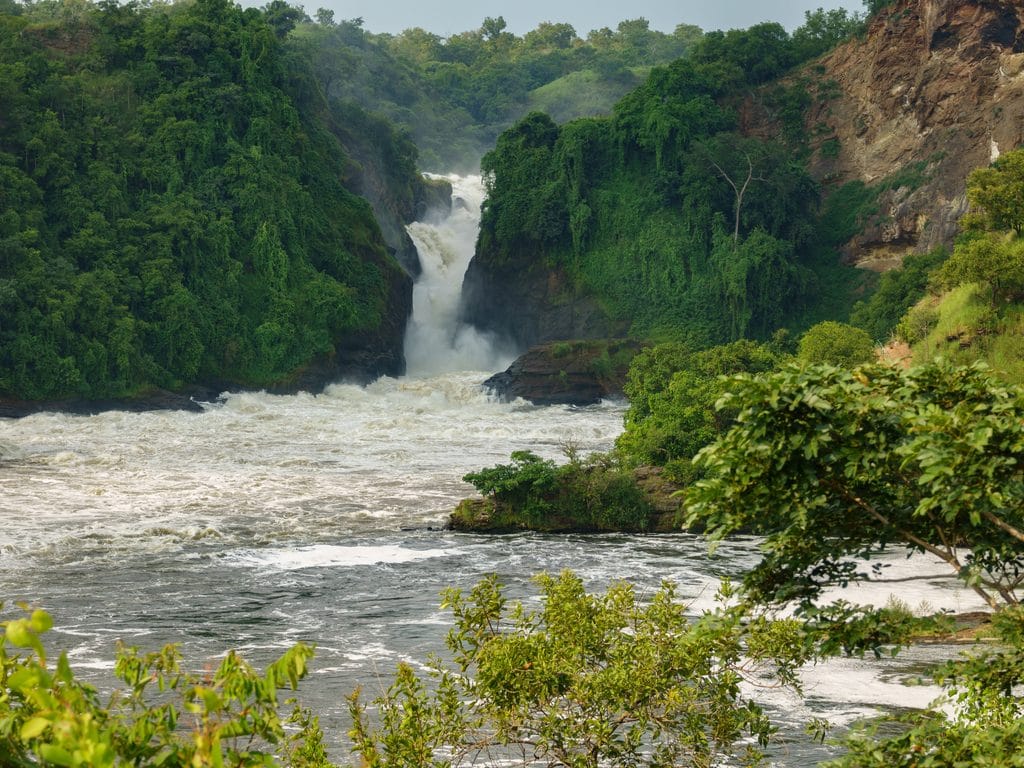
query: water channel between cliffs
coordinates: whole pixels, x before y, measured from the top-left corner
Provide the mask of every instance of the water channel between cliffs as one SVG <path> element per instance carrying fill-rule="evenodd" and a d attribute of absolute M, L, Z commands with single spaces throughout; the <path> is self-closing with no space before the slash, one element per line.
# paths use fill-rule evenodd
<path fill-rule="evenodd" d="M 304 701 L 320 712 L 338 761 L 344 761 L 344 696 L 360 683 L 370 694 L 386 683 L 399 659 L 420 663 L 430 651 L 440 650 L 448 618 L 438 607 L 438 592 L 449 584 L 468 588 L 486 573 L 497 572 L 514 595 L 530 595 L 529 576 L 541 570 L 575 569 L 594 590 L 621 578 L 651 589 L 663 578 L 674 579 L 695 610 L 710 603 L 718 577 L 741 572 L 755 560 L 755 541 L 728 542 L 712 560 L 697 536 L 474 536 L 438 530 L 455 503 L 473 490 L 460 479 L 466 472 L 506 460 L 511 451 L 528 447 L 554 459 L 568 439 L 585 451 L 609 449 L 620 430 L 624 405 L 611 403 L 583 409 L 496 403 L 478 388 L 479 382 L 502 364 L 481 339 L 457 328 L 442 296 L 445 280 L 462 282 L 450 250 L 447 269 L 424 264 L 433 295 L 439 321 L 432 326 L 447 343 L 448 353 L 408 347 L 411 375 L 359 387 L 338 383 L 319 395 L 234 394 L 200 414 L 165 412 L 80 416 L 41 414 L 0 424 L 0 600 L 26 600 L 52 611 L 57 625 L 51 645 L 69 650 L 72 666 L 103 684 L 112 666 L 116 638 L 149 650 L 177 641 L 189 661 L 199 668 L 232 647 L 262 665 L 299 639 L 318 645 L 313 674 L 302 686 Z M 926 687 L 906 688 L 898 683 L 903 672 L 951 649 L 917 649 L 883 664 L 846 660 L 808 670 L 806 702 L 764 694 L 774 713 L 794 735 L 773 754 L 779 766 L 811 766 L 828 753 L 798 734 L 812 713 L 843 722 L 871 713 L 876 705 L 923 706 L 937 691 Z M 937 579 L 899 585 L 901 600 L 968 611 L 977 605 L 972 595 L 955 589 L 938 566 L 926 565 Z M 413 231 L 425 262 L 426 241 L 445 242 L 450 221 L 437 221 Z M 893 575 L 922 572 L 921 563 L 892 556 Z M 874 587 L 849 596 L 851 600 L 885 602 L 889 591 Z M 475 214 L 472 182 L 453 215 Z M 415 345 L 439 344 L 412 328 L 408 339 Z M 414 325 L 424 319 L 418 294 Z"/>

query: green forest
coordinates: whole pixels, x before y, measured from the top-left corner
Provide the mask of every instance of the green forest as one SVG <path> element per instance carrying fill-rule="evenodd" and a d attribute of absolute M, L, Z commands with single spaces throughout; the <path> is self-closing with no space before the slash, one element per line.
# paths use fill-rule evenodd
<path fill-rule="evenodd" d="M 316 358 L 330 359 L 345 338 L 373 335 L 391 312 L 393 284 L 407 279 L 387 252 L 369 204 L 349 189 L 355 169 L 344 148 L 345 129 L 355 117 L 324 99 L 303 51 L 286 43 L 298 12 L 280 3 L 265 10 L 245 9 L 221 0 L 170 5 L 56 3 L 0 7 L 0 392 L 28 399 L 124 397 L 155 386 L 173 389 L 198 381 L 260 387 L 283 381 Z M 411 196 L 418 183 L 415 146 L 392 130 L 379 136 L 395 196 Z"/>
<path fill-rule="evenodd" d="M 479 29 L 442 39 L 417 28 L 398 35 L 374 35 L 356 19 L 337 21 L 323 8 L 313 17 L 280 1 L 247 11 L 228 2 L 136 3 L 8 2 L 1 6 L 0 238 L 0 394 L 35 401 L 134 397 L 156 388 L 178 391 L 196 383 L 215 387 L 287 387 L 311 370 L 365 377 L 402 371 L 401 338 L 409 308 L 410 280 L 391 256 L 373 214 L 385 208 L 409 222 L 424 202 L 422 169 L 473 168 L 485 149 L 484 171 L 494 178 L 485 218 L 482 263 L 494 249 L 504 256 L 535 244 L 543 262 L 571 269 L 577 288 L 598 295 L 612 316 L 632 318 L 634 334 L 685 333 L 703 344 L 770 332 L 783 322 L 783 306 L 813 307 L 817 282 L 809 231 L 819 193 L 785 146 L 740 138 L 727 95 L 767 80 L 863 29 L 859 15 L 819 11 L 791 36 L 776 24 L 710 35 L 686 24 L 666 35 L 639 18 L 580 37 L 569 25 L 545 23 L 521 37 L 506 32 L 503 18 L 486 18 Z M 534 172 L 547 179 L 541 196 L 511 188 Z M 732 194 L 745 172 L 751 177 L 747 195 Z M 559 127 L 540 108 L 563 120 L 594 114 Z M 619 258 L 617 242 L 629 243 L 628 259 Z M 732 167 L 724 158 L 746 158 L 747 167 Z M 836 270 L 829 251 L 819 270 Z M 521 211 L 515 195 L 530 196 Z M 747 66 L 764 52 L 764 65 Z"/>
<path fill-rule="evenodd" d="M 323 92 L 333 99 L 353 102 L 380 114 L 408 133 L 418 148 L 423 170 L 478 172 L 480 157 L 493 146 L 497 134 L 532 110 L 542 110 L 560 121 L 587 115 L 607 113 L 618 99 L 641 83 L 653 65 L 666 64 L 684 54 L 703 36 L 700 28 L 682 24 L 671 35 L 652 29 L 644 18 L 623 21 L 614 29 L 594 29 L 583 39 L 569 24 L 544 22 L 520 38 L 507 31 L 503 17 L 486 17 L 479 28 L 444 38 L 420 28 L 408 29 L 397 35 L 377 34 L 363 28 L 362 19 L 335 20 L 333 12 L 321 9 L 291 34 L 292 43 L 308 51 Z"/>
<path fill-rule="evenodd" d="M 746 338 L 766 339 L 782 327 L 799 333 L 820 319 L 846 320 L 857 297 L 870 287 L 871 275 L 839 265 L 836 248 L 850 238 L 882 188 L 909 183 L 903 169 L 869 186 L 858 182 L 825 195 L 807 169 L 813 152 L 829 152 L 827 141 L 813 151 L 803 116 L 810 104 L 833 99 L 835 83 L 807 74 L 778 79 L 858 31 L 862 21 L 839 14 L 824 20 L 820 13 L 791 35 L 775 23 L 704 35 L 683 58 L 652 70 L 645 82 L 617 102 L 609 116 L 579 119 L 560 125 L 543 113 L 532 113 L 501 135 L 481 163 L 489 185 L 477 255 L 478 267 L 498 276 L 494 283 L 524 272 L 564 274 L 563 301 L 583 295 L 593 297 L 610 323 L 642 338 L 675 339 L 700 347 Z M 738 115 L 755 90 L 765 110 L 776 116 L 774 137 L 745 136 Z M 514 318 L 487 311 L 482 305 L 492 298 L 487 293 L 467 311 L 471 320 L 527 344 Z"/>

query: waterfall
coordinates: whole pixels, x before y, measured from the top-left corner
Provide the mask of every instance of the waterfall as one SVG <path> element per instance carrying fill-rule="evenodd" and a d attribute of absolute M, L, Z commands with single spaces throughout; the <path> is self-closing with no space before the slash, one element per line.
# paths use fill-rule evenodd
<path fill-rule="evenodd" d="M 511 356 L 503 353 L 493 337 L 459 322 L 459 305 L 463 278 L 474 252 L 485 191 L 480 176 L 442 176 L 452 183 L 452 211 L 447 215 L 440 214 L 406 227 L 418 251 L 422 272 L 414 287 L 412 314 L 406 332 L 404 349 L 409 377 L 420 377 L 453 371 L 497 371 L 507 367 Z"/>

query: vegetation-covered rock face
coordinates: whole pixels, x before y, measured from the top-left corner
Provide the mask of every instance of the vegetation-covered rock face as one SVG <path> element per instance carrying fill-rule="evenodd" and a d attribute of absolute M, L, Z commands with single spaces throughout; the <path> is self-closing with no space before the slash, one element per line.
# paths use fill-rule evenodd
<path fill-rule="evenodd" d="M 153 387 L 176 389 L 198 382 L 221 386 L 315 386 L 343 374 L 364 377 L 402 371 L 401 341 L 411 304 L 411 279 L 392 258 L 368 203 L 354 193 L 371 169 L 383 178 L 378 202 L 406 195 L 411 212 L 419 182 L 414 145 L 392 132 L 382 131 L 365 115 L 367 149 L 358 173 L 343 146 L 355 143 L 354 115 L 324 101 L 303 52 L 286 38 L 299 13 L 279 2 L 260 12 L 218 0 L 168 6 L 7 4 L 0 7 L 0 379 L 0 394 L 34 400 L 129 396 Z"/>
<path fill-rule="evenodd" d="M 743 337 L 766 337 L 780 326 L 799 332 L 821 320 L 846 320 L 857 291 L 871 281 L 836 266 L 838 258 L 883 272 L 899 265 L 906 255 L 951 246 L 959 217 L 967 210 L 964 178 L 1020 143 L 1022 15 L 1017 5 L 903 0 L 871 7 L 877 12 L 864 31 L 851 18 L 818 14 L 792 36 L 771 24 L 704 36 L 683 59 L 653 71 L 645 84 L 620 100 L 610 118 L 575 121 L 559 127 L 533 114 L 502 135 L 483 163 L 491 182 L 478 252 L 466 279 L 466 317 L 524 345 L 569 336 L 605 335 L 624 326 L 641 336 L 674 336 L 705 346 Z M 501 297 L 532 302 L 531 323 L 523 324 Z M 851 38 L 817 60 L 809 61 L 846 35 Z M 571 308 L 575 324 L 560 322 Z"/>
<path fill-rule="evenodd" d="M 794 157 L 800 142 L 751 138 L 741 134 L 737 111 L 740 94 L 790 69 L 803 50 L 779 25 L 763 24 L 746 30 L 706 35 L 688 56 L 653 71 L 645 83 L 618 102 L 611 117 L 582 119 L 559 126 L 543 113 L 530 114 L 502 135 L 481 163 L 488 185 L 477 252 L 464 283 L 465 319 L 525 345 L 573 336 L 607 335 L 616 329 L 644 337 L 674 335 L 701 347 L 745 337 L 766 337 L 789 321 L 798 321 L 817 302 L 820 265 L 835 259 L 822 253 L 814 225 L 819 189 Z M 525 301 L 532 308 L 525 323 L 515 307 Z"/>
<path fill-rule="evenodd" d="M 484 386 L 505 400 L 524 399 L 538 405 L 559 404 L 592 405 L 604 400 L 623 396 L 623 387 L 630 363 L 642 346 L 637 342 L 629 340 L 585 341 L 556 342 L 532 348 L 515 360 L 510 367 L 485 381 Z"/>

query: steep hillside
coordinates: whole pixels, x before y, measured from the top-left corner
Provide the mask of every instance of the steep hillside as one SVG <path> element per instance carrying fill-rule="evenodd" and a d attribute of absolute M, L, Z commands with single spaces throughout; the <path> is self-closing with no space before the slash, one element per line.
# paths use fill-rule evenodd
<path fill-rule="evenodd" d="M 746 337 L 766 338 L 783 326 L 795 327 L 821 303 L 822 287 L 848 280 L 847 276 L 823 275 L 816 219 L 818 188 L 782 136 L 743 136 L 739 116 L 744 97 L 787 72 L 807 54 L 808 46 L 776 24 L 761 24 L 748 29 L 706 35 L 689 56 L 654 70 L 644 84 L 619 101 L 610 117 L 579 119 L 558 127 L 548 116 L 534 112 L 501 135 L 481 164 L 489 183 L 477 252 L 464 281 L 464 318 L 524 346 L 560 338 L 609 336 L 627 332 L 638 337 L 684 338 L 699 347 Z"/>
<path fill-rule="evenodd" d="M 364 378 L 403 371 L 402 340 L 411 305 L 411 278 L 392 257 L 403 245 L 396 237 L 390 248 L 362 191 L 382 212 L 409 217 L 424 192 L 412 143 L 358 112 L 324 100 L 305 54 L 288 40 L 300 11 L 277 2 L 264 10 L 244 9 L 226 0 L 197 0 L 171 5 L 61 3 L 0 6 L 0 397 L 43 400 L 132 397 L 155 387 L 179 390 L 190 385 L 313 388 L 343 375 Z"/>
<path fill-rule="evenodd" d="M 904 171 L 910 182 L 881 190 L 867 216 L 860 222 L 862 229 L 844 248 L 844 255 L 853 262 L 882 269 L 898 262 L 905 253 L 951 244 L 959 217 L 966 211 L 965 180 L 969 172 L 1024 142 L 1024 5 L 1008 0 L 899 0 L 874 17 L 864 38 L 849 41 L 805 69 L 800 76 L 828 85 L 828 96 L 812 102 L 805 117 L 814 151 L 809 172 L 824 184 L 826 196 L 849 183 L 871 185 Z M 766 112 L 756 109 L 747 115 L 746 129 L 759 131 Z"/>
<path fill-rule="evenodd" d="M 856 29 L 841 18 L 834 37 L 807 45 L 806 28 L 789 35 L 775 24 L 706 35 L 687 58 L 655 71 L 644 85 L 621 100 L 611 118 L 547 128 L 528 118 L 502 136 L 483 164 L 493 175 L 477 256 L 466 275 L 466 318 L 525 344 L 560 338 L 616 333 L 681 337 L 699 345 L 766 336 L 782 326 L 796 333 L 821 320 L 845 320 L 869 276 L 841 267 L 854 264 L 883 272 L 901 263 L 906 254 L 950 245 L 966 207 L 965 180 L 969 172 L 1014 147 L 1024 138 L 1024 6 L 1002 1 L 897 0 L 841 45 L 833 46 L 840 30 L 849 36 Z"/>

